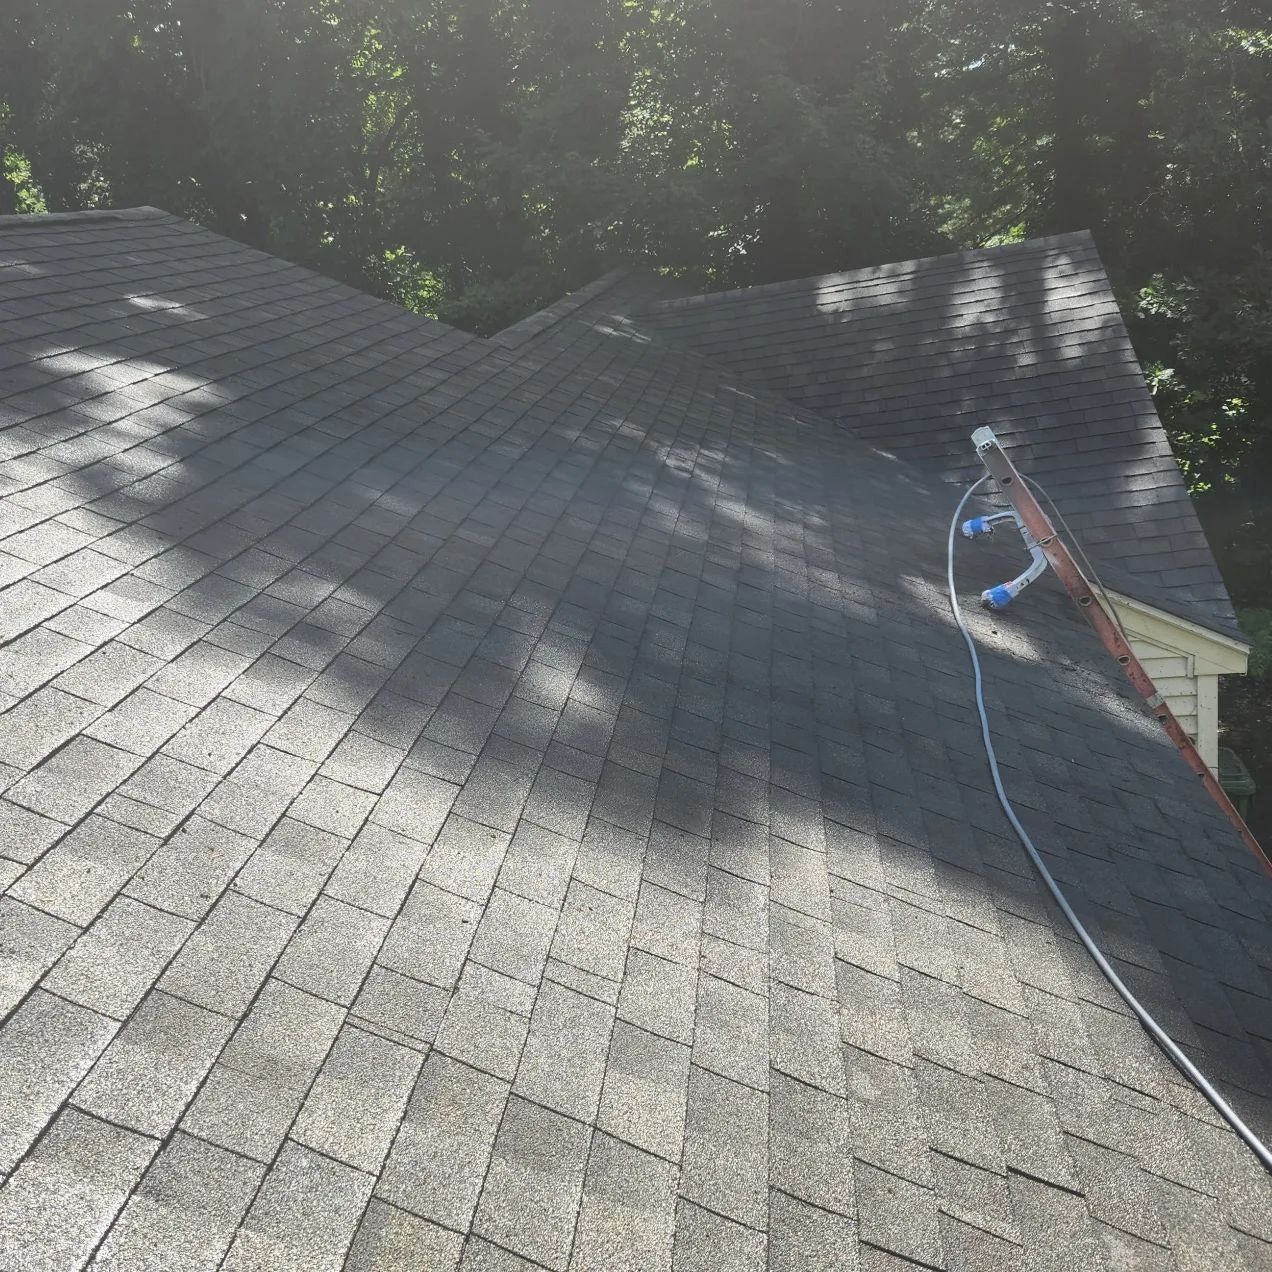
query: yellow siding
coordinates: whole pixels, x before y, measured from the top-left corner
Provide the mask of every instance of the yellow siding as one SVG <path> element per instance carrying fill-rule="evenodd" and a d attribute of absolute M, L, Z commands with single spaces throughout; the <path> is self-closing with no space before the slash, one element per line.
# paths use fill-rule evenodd
<path fill-rule="evenodd" d="M 1217 764 L 1218 730 L 1217 705 L 1218 675 L 1244 672 L 1247 652 L 1236 643 L 1141 604 L 1119 596 L 1114 599 L 1133 649 L 1184 728 L 1193 736 L 1204 759 L 1213 769 Z"/>
<path fill-rule="evenodd" d="M 1136 637 L 1133 641 L 1135 651 L 1154 680 L 1176 679 L 1191 680 L 1190 660 L 1186 656 L 1178 654 L 1168 654 Z"/>
<path fill-rule="evenodd" d="M 1193 670 L 1193 659 L 1181 653 L 1165 649 L 1156 643 L 1139 636 L 1132 628 L 1128 628 L 1133 648 L 1156 685 L 1185 729 L 1196 739 L 1198 722 L 1196 677 Z"/>

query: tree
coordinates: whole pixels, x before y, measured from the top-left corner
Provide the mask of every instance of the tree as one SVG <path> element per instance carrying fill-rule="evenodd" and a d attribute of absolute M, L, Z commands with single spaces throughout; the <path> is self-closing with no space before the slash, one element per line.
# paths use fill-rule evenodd
<path fill-rule="evenodd" d="M 1233 594 L 1262 633 L 1272 596 L 1272 13 L 1255 0 L 134 0 L 10 0 L 0 10 L 0 212 L 152 203 L 477 332 L 491 332 L 626 259 L 711 287 L 763 281 L 1078 228 L 1092 229 Z M 1272 715 L 1272 681 L 1250 681 L 1226 707 L 1252 754 L 1260 721 Z M 1272 789 L 1272 742 L 1263 783 Z"/>
<path fill-rule="evenodd" d="M 0 16 L 0 204 L 6 210 L 154 203 L 480 332 L 494 329 L 626 258 L 711 286 L 761 281 L 1085 226 L 1095 231 L 1179 450 L 1199 491 L 1253 489 L 1272 474 L 1272 319 L 1268 312 L 1272 18 L 1251 0 L 634 0 L 22 0 L 11 0 Z"/>

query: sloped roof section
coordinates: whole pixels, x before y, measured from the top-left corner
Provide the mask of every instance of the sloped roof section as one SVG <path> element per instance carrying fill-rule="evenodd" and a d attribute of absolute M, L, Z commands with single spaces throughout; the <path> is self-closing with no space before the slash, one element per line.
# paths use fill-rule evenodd
<path fill-rule="evenodd" d="M 1241 640 L 1229 597 L 1188 495 L 1090 234 L 1081 232 L 1000 247 L 655 304 L 643 317 L 647 324 L 797 402 L 841 422 L 856 435 L 964 486 L 981 473 L 967 439 L 981 423 L 993 426 L 1023 471 L 1044 483 L 1112 587 Z"/>
<path fill-rule="evenodd" d="M 1212 1266 L 1260 1272 L 1272 1251 L 1266 1176 L 1103 984 L 1011 840 L 980 757 L 965 654 L 941 591 L 950 487 L 705 359 L 613 322 L 568 317 L 514 350 L 471 339 L 164 217 L 0 227 L 0 358 L 4 359 L 0 648 L 0 1267 L 59 1269 L 670 1269 Z M 1248 854 L 1105 660 L 1058 587 L 1044 580 L 1004 620 L 976 614 L 1007 787 L 1079 911 L 1137 993 L 1265 1138 L 1271 1133 L 1272 897 Z M 993 543 L 965 565 L 968 590 L 1004 569 Z"/>

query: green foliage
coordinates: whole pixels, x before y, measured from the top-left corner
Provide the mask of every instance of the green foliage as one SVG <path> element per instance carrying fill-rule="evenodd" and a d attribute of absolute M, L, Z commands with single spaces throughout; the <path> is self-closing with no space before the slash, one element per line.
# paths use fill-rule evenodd
<path fill-rule="evenodd" d="M 1265 516 L 1247 503 L 1272 475 L 1272 15 L 1250 0 L 612 0 L 11 0 L 0 8 L 0 212 L 154 203 L 427 312 L 488 332 L 624 260 L 640 261 L 703 286 L 729 286 L 1085 227 L 1095 232 L 1190 481 L 1202 501 L 1245 500 L 1242 525 Z"/>
<path fill-rule="evenodd" d="M 41 195 L 33 182 L 30 164 L 26 157 L 15 149 L 4 147 L 0 149 L 0 214 L 32 214 L 46 211 Z"/>
<path fill-rule="evenodd" d="M 1224 688 L 1232 742 L 1272 780 L 1268 655 L 1272 590 L 1272 12 L 1253 0 L 509 0 L 8 0 L 0 6 L 0 213 L 153 203 L 462 327 L 490 333 L 622 261 L 638 261 L 706 288 L 765 281 L 1074 229 L 1092 229 L 1234 598 L 1243 604 L 1263 676 Z"/>
<path fill-rule="evenodd" d="M 1249 674 L 1267 679 L 1272 680 L 1272 609 L 1262 608 L 1260 609 L 1243 609 L 1238 611 L 1238 616 L 1242 629 L 1253 643 L 1249 665 Z"/>

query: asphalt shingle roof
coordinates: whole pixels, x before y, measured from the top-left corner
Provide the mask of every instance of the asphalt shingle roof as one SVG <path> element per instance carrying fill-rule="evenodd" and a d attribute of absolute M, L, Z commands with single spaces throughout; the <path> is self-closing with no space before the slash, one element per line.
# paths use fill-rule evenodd
<path fill-rule="evenodd" d="M 0 1267 L 20 1269 L 546 1269 L 1267 1268 L 1272 1242 L 1267 1176 L 1139 1029 L 1074 941 L 1009 834 L 980 756 L 965 655 L 941 591 L 950 488 L 694 354 L 575 311 L 511 346 L 475 340 L 157 213 L 0 224 L 0 635 L 0 957 Z M 1054 870 L 1126 979 L 1258 1131 L 1272 1134 L 1272 890 L 1049 579 L 1006 617 L 975 616 L 1007 785 Z M 969 590 L 1003 570 L 1002 546 L 962 560 Z"/>
<path fill-rule="evenodd" d="M 711 295 L 661 300 L 648 307 L 643 320 L 665 335 L 813 410 L 836 419 L 861 438 L 965 486 L 982 473 L 967 438 L 981 423 L 993 426 L 1025 471 L 1047 486 L 1112 587 L 1242 641 L 1231 603 L 1162 427 L 1092 238 L 1080 233 Z"/>

